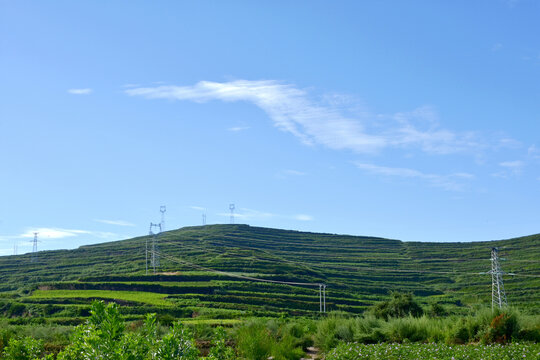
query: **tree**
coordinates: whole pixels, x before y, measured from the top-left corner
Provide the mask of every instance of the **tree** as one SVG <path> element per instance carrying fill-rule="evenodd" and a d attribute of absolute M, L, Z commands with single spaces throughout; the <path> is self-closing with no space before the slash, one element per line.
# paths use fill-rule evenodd
<path fill-rule="evenodd" d="M 410 293 L 403 293 L 392 291 L 390 294 L 391 299 L 379 303 L 370 311 L 378 318 L 382 318 L 386 320 L 392 317 L 396 317 L 397 318 L 409 316 L 418 317 L 422 316 L 424 312 L 421 306 L 413 299 L 413 295 Z"/>

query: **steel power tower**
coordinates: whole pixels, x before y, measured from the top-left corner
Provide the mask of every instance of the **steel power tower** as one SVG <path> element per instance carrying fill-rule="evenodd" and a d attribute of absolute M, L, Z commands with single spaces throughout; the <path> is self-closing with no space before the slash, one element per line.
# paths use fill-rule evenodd
<path fill-rule="evenodd" d="M 235 204 L 231 204 L 229 205 L 230 213 L 230 224 L 234 224 L 235 222 L 234 216 Z"/>
<path fill-rule="evenodd" d="M 322 313 L 326 313 L 326 284 L 319 284 L 319 296 L 320 308 L 319 312 Z"/>
<path fill-rule="evenodd" d="M 165 217 L 166 207 L 167 206 L 164 205 L 160 206 L 161 218 L 161 231 L 165 231 Z"/>
<path fill-rule="evenodd" d="M 37 250 L 38 236 L 38 232 L 34 232 L 33 246 L 31 261 L 32 262 L 36 262 L 37 260 Z"/>
<path fill-rule="evenodd" d="M 497 305 L 500 310 L 503 306 L 507 306 L 507 301 L 505 292 L 504 288 L 502 275 L 505 274 L 501 269 L 499 261 L 498 247 L 494 247 L 491 251 L 491 271 L 487 272 L 492 275 L 492 311 Z"/>
<path fill-rule="evenodd" d="M 152 238 L 150 263 L 154 274 L 156 273 L 156 268 L 160 265 L 158 248 L 157 239 L 158 235 L 161 233 L 161 224 L 150 223 L 149 232 L 149 237 L 151 236 Z M 146 276 L 148 273 L 148 252 L 149 254 L 148 245 L 148 236 L 146 239 Z M 154 228 L 159 228 L 158 232 L 153 231 Z"/>

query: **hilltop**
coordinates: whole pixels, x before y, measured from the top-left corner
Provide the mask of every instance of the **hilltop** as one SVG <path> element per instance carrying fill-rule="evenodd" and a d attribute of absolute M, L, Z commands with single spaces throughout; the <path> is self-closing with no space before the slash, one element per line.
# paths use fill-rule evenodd
<path fill-rule="evenodd" d="M 382 238 L 312 233 L 237 225 L 208 225 L 183 228 L 162 233 L 159 237 L 160 266 L 156 274 L 145 275 L 145 250 L 146 236 L 125 240 L 86 246 L 77 249 L 39 252 L 37 262 L 31 262 L 31 254 L 0 257 L 0 312 L 7 316 L 28 319 L 45 316 L 59 323 L 75 323 L 87 314 L 90 301 L 95 298 L 112 299 L 128 306 L 123 310 L 131 319 L 139 319 L 145 312 L 154 311 L 176 317 L 233 319 L 244 316 L 315 315 L 319 309 L 319 286 L 290 285 L 256 282 L 237 275 L 267 280 L 327 285 L 327 308 L 357 314 L 386 296 L 390 290 L 411 291 L 425 304 L 436 302 L 455 312 L 465 311 L 466 307 L 491 303 L 491 276 L 480 273 L 490 271 L 490 249 L 498 246 L 504 259 L 503 270 L 517 274 L 504 277 L 509 303 L 526 312 L 538 314 L 540 307 L 540 277 L 534 275 L 540 274 L 540 234 L 500 241 L 457 243 L 405 242 Z"/>

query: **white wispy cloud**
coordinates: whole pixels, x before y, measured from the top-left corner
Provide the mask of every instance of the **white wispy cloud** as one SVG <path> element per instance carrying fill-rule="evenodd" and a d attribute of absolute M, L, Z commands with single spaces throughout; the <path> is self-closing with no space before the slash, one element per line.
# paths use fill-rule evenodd
<path fill-rule="evenodd" d="M 302 221 L 313 221 L 313 217 L 309 215 L 305 214 L 298 214 L 293 217 L 295 220 Z"/>
<path fill-rule="evenodd" d="M 76 95 L 87 95 L 93 92 L 94 91 L 90 88 L 76 88 L 72 89 L 68 89 L 68 93 Z"/>
<path fill-rule="evenodd" d="M 191 209 L 201 211 L 205 211 L 206 209 L 204 207 L 198 206 L 190 206 Z"/>
<path fill-rule="evenodd" d="M 525 162 L 520 160 L 516 160 L 512 161 L 508 161 L 500 162 L 499 165 L 504 170 L 492 174 L 494 177 L 507 178 L 521 174 L 525 165 Z"/>
<path fill-rule="evenodd" d="M 240 208 L 235 211 L 233 215 L 235 219 L 236 218 L 247 221 L 250 220 L 259 219 L 257 220 L 273 218 L 277 216 L 277 215 L 269 212 L 265 212 L 257 210 L 246 208 Z M 232 214 L 228 213 L 220 213 L 217 215 L 222 216 L 229 216 Z"/>
<path fill-rule="evenodd" d="M 506 168 L 514 170 L 519 169 L 520 169 L 524 166 L 524 162 L 520 160 L 516 160 L 514 161 L 507 161 L 499 163 L 500 166 Z"/>
<path fill-rule="evenodd" d="M 528 149 L 528 155 L 535 159 L 540 159 L 540 149 L 535 145 L 531 145 Z"/>
<path fill-rule="evenodd" d="M 234 218 L 240 221 L 264 220 L 271 219 L 281 218 L 282 219 L 290 219 L 300 221 L 312 221 L 313 217 L 309 215 L 305 214 L 297 214 L 293 215 L 279 214 L 257 210 L 246 208 L 241 208 L 233 214 Z M 226 217 L 230 217 L 232 214 L 224 212 L 216 214 L 219 216 Z"/>
<path fill-rule="evenodd" d="M 108 239 L 120 237 L 117 234 L 109 232 L 94 231 L 75 229 L 54 228 L 40 227 L 38 228 L 30 228 L 26 229 L 22 234 L 14 235 L 0 236 L 0 240 L 27 239 L 33 238 L 35 233 L 38 233 L 38 238 L 56 239 L 60 239 L 72 237 L 77 237 L 82 235 L 86 235 L 95 237 L 103 239 Z"/>
<path fill-rule="evenodd" d="M 9 255 L 13 254 L 13 248 L 7 245 L 15 240 L 20 254 L 26 253 L 28 249 L 32 246 L 31 243 L 35 233 L 38 233 L 38 241 L 46 243 L 50 246 L 54 244 L 65 246 L 67 244 L 66 239 L 74 238 L 82 236 L 97 238 L 103 241 L 115 240 L 127 237 L 111 232 L 93 231 L 77 229 L 51 228 L 43 227 L 36 228 L 29 228 L 23 232 L 17 235 L 0 235 L 0 246 L 3 245 L 3 248 L 0 247 L 0 255 Z M 68 240 L 72 242 L 76 240 Z"/>
<path fill-rule="evenodd" d="M 122 220 L 114 220 L 98 219 L 94 219 L 94 221 L 101 223 L 112 225 L 122 226 L 127 227 L 132 227 L 136 226 L 136 225 L 130 222 Z"/>
<path fill-rule="evenodd" d="M 249 127 L 243 126 L 239 126 L 235 127 L 231 127 L 226 130 L 233 132 L 237 132 L 244 131 L 249 129 Z"/>
<path fill-rule="evenodd" d="M 81 230 L 70 229 L 54 228 L 35 228 L 33 229 L 29 229 L 25 232 L 18 236 L 21 238 L 33 238 L 35 233 L 37 232 L 39 237 L 54 239 L 58 239 L 62 238 L 78 236 L 82 234 L 91 234 L 91 231 Z"/>
<path fill-rule="evenodd" d="M 474 133 L 457 133 L 439 127 L 433 109 L 429 107 L 421 107 L 413 111 L 387 115 L 379 115 L 356 111 L 351 115 L 343 106 L 343 101 L 328 101 L 328 99 L 316 100 L 306 91 L 293 85 L 271 80 L 250 81 L 245 79 L 221 83 L 206 81 L 202 81 L 192 86 L 163 86 L 126 89 L 125 93 L 131 96 L 140 96 L 150 99 L 167 99 L 193 101 L 201 103 L 216 100 L 229 102 L 244 101 L 252 103 L 267 113 L 278 129 L 292 134 L 306 144 L 313 145 L 317 144 L 336 150 L 348 150 L 359 153 L 370 153 L 393 147 L 402 148 L 417 148 L 427 153 L 446 154 L 477 149 L 479 144 Z M 426 125 L 422 127 L 416 126 L 417 121 Z"/>
<path fill-rule="evenodd" d="M 506 137 L 498 140 L 498 148 L 505 148 L 516 149 L 522 147 L 523 145 L 520 141 L 510 138 Z"/>
<path fill-rule="evenodd" d="M 432 186 L 441 188 L 445 190 L 454 191 L 460 191 L 464 189 L 463 180 L 473 179 L 474 175 L 467 173 L 455 173 L 447 175 L 443 175 L 426 173 L 414 169 L 395 167 L 386 167 L 367 163 L 355 162 L 354 164 L 360 169 L 372 174 L 392 177 L 415 178 L 422 179 Z"/>
<path fill-rule="evenodd" d="M 279 179 L 285 179 L 293 177 L 300 177 L 305 176 L 308 174 L 307 173 L 302 171 L 291 169 L 286 169 L 278 171 L 275 175 L 275 177 Z"/>
<path fill-rule="evenodd" d="M 300 171 L 291 169 L 287 169 L 282 172 L 288 175 L 301 176 L 305 176 L 306 174 L 307 173 Z"/>
<path fill-rule="evenodd" d="M 503 48 L 503 44 L 501 43 L 495 43 L 492 47 L 492 51 L 498 51 L 502 49 Z"/>

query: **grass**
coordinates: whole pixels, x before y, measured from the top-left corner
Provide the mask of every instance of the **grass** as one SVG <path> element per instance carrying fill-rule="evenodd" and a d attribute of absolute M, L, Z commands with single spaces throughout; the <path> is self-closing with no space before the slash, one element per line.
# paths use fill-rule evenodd
<path fill-rule="evenodd" d="M 540 234 L 508 240 L 468 243 L 420 243 L 370 237 L 310 233 L 236 225 L 211 225 L 199 227 L 189 227 L 162 233 L 159 239 L 161 251 L 169 256 L 212 269 L 266 279 L 327 284 L 327 308 L 358 315 L 386 297 L 391 290 L 411 291 L 426 309 L 433 303 L 441 304 L 450 313 L 467 314 L 470 308 L 479 304 L 489 305 L 491 300 L 491 276 L 478 273 L 490 270 L 489 256 L 492 247 L 498 246 L 507 261 L 503 263 L 503 270 L 521 275 L 540 275 Z M 23 320 L 31 316 L 82 316 L 81 312 L 71 311 L 69 305 L 87 305 L 92 297 L 129 302 L 129 314 L 138 315 L 157 311 L 158 307 L 168 307 L 170 316 L 189 318 L 205 312 L 200 308 L 207 308 L 210 316 L 237 318 L 230 310 L 238 310 L 245 316 L 317 316 L 319 307 L 318 288 L 254 282 L 206 271 L 162 257 L 160 273 L 145 275 L 145 237 L 81 247 L 77 249 L 39 252 L 37 262 L 30 262 L 30 254 L 0 257 L 0 317 L 20 316 Z M 528 276 L 504 277 L 509 303 L 526 313 L 540 314 L 540 277 Z M 24 304 L 26 308 L 14 313 L 12 303 Z M 53 290 L 62 295 L 53 297 Z M 172 311 L 183 306 L 183 311 Z"/>
<path fill-rule="evenodd" d="M 68 299 L 72 298 L 83 299 L 106 299 L 142 303 L 157 306 L 169 307 L 175 305 L 165 299 L 163 294 L 147 292 L 123 291 L 91 290 L 35 290 L 29 298 L 32 299 Z"/>

